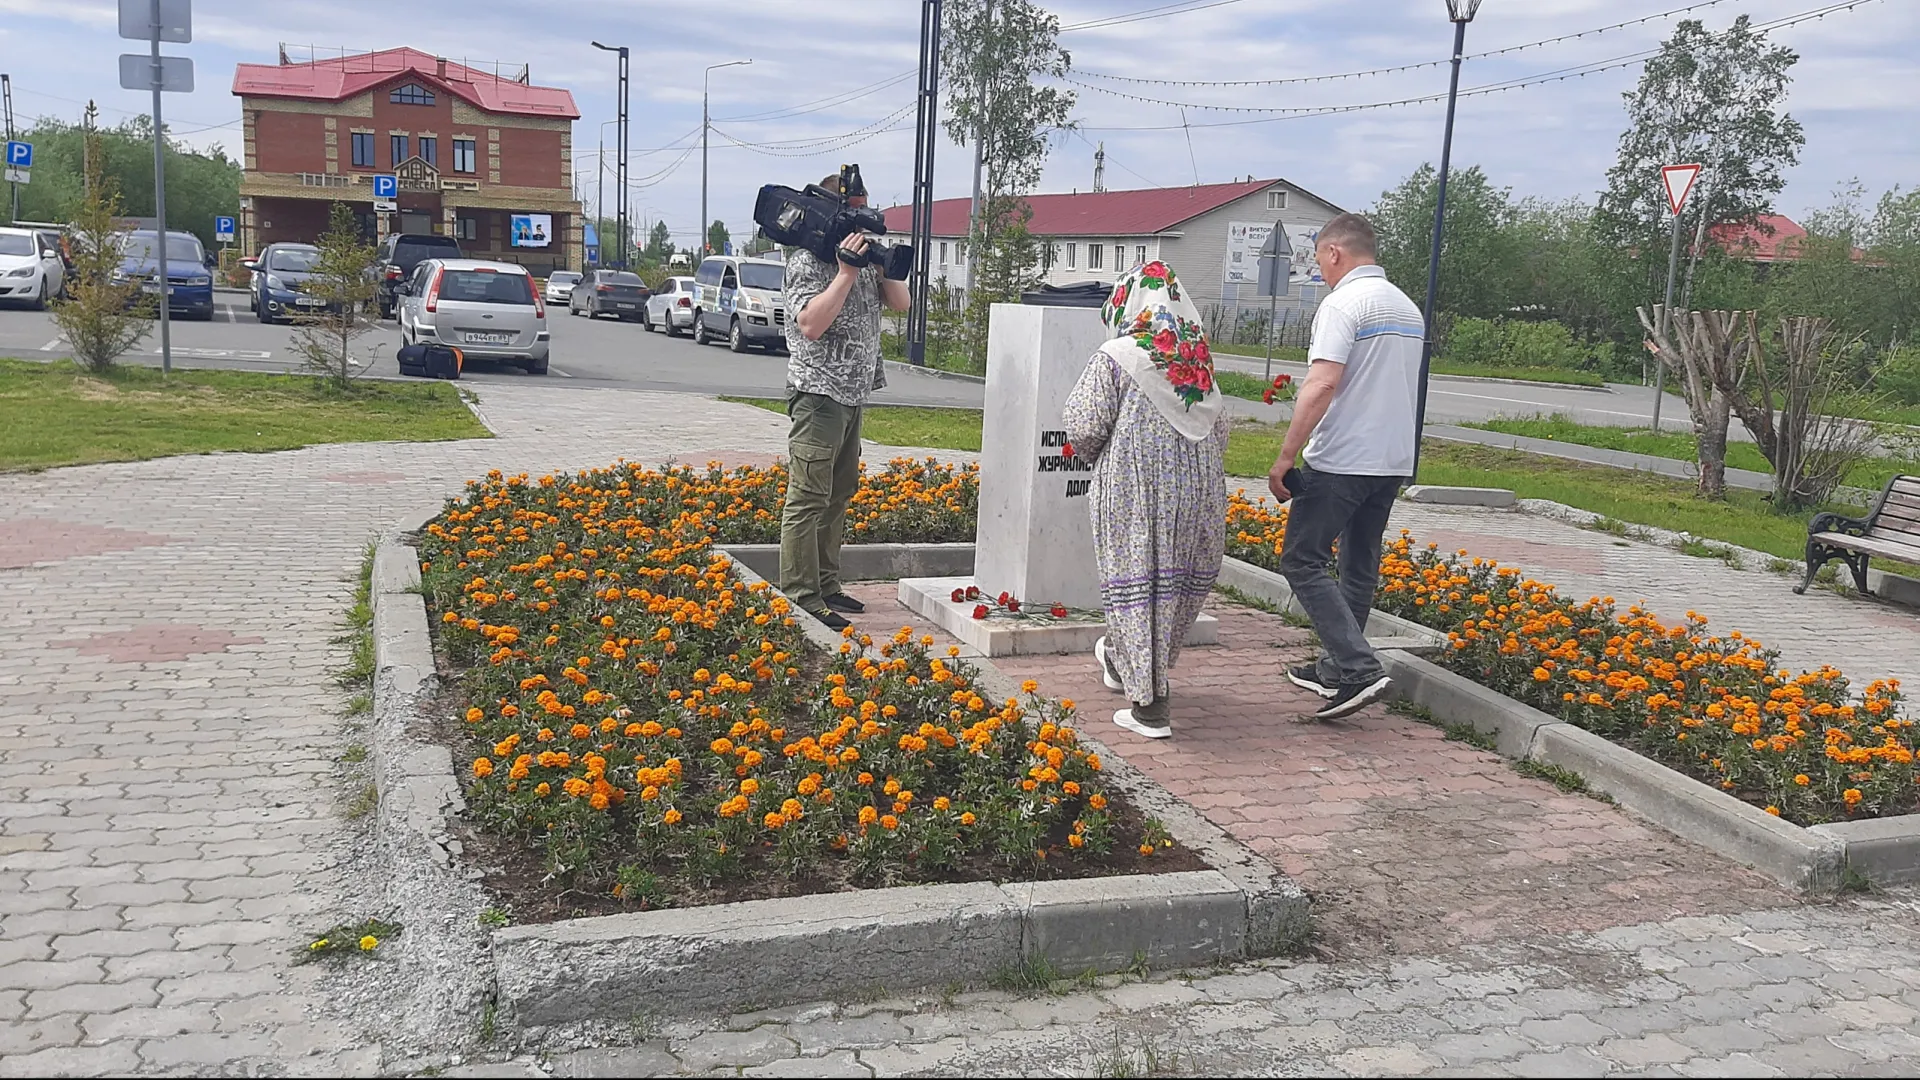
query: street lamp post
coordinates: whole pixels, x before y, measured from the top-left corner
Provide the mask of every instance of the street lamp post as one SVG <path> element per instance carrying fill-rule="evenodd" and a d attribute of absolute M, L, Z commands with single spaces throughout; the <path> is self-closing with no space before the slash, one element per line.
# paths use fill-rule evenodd
<path fill-rule="evenodd" d="M 596 246 L 600 249 L 598 263 L 602 265 L 606 264 L 604 240 L 599 234 L 604 224 L 604 177 L 605 173 L 604 154 L 604 128 L 610 124 L 618 123 L 618 119 L 602 122 L 599 127 L 596 178 L 596 197 L 594 207 L 594 225 L 597 241 Z"/>
<path fill-rule="evenodd" d="M 614 266 L 624 269 L 628 227 L 628 169 L 629 48 L 625 46 L 609 46 L 595 41 L 591 43 L 596 49 L 618 53 L 618 122 L 616 179 L 617 185 L 617 236 L 621 258 Z"/>
<path fill-rule="evenodd" d="M 1417 405 L 1414 473 L 1417 478 L 1421 444 L 1423 435 L 1432 357 L 1435 343 L 1435 325 L 1439 267 L 1443 235 L 1447 187 L 1459 81 L 1466 28 L 1476 15 L 1482 0 L 1447 0 L 1448 15 L 1455 28 L 1449 95 L 1437 189 L 1437 199 L 1424 310 L 1425 327 Z"/>
<path fill-rule="evenodd" d="M 708 66 L 703 74 L 703 104 L 701 149 L 702 157 L 700 240 L 699 250 L 703 255 L 709 253 L 708 190 L 708 135 L 710 128 L 708 97 L 709 80 L 711 71 L 725 67 L 749 65 L 754 61 L 748 59 L 721 63 Z"/>

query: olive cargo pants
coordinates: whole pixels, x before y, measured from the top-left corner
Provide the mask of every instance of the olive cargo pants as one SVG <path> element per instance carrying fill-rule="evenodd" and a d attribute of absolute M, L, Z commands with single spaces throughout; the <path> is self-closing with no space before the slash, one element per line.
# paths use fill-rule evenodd
<path fill-rule="evenodd" d="M 779 587 L 793 603 L 818 615 L 826 610 L 824 598 L 842 591 L 838 575 L 846 512 L 859 482 L 861 407 L 846 406 L 825 395 L 790 392 L 789 479 L 782 518 Z"/>

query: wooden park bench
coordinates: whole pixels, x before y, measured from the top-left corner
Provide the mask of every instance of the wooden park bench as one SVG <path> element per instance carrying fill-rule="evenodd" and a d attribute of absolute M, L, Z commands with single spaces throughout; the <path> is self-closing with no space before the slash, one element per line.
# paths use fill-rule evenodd
<path fill-rule="evenodd" d="M 1829 512 L 1818 513 L 1809 524 L 1805 578 L 1793 591 L 1802 595 L 1824 562 L 1838 558 L 1850 568 L 1858 591 L 1868 592 L 1867 567 L 1870 556 L 1877 556 L 1920 565 L 1920 476 L 1902 475 L 1891 478 L 1866 518 L 1853 518 Z"/>

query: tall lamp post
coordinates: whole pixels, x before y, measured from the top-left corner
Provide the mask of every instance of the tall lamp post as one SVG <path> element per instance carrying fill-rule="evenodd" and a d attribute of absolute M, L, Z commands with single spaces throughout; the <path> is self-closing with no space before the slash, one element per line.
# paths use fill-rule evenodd
<path fill-rule="evenodd" d="M 1482 0 L 1447 0 L 1448 14 L 1455 27 L 1450 86 L 1437 191 L 1437 199 L 1424 310 L 1425 329 L 1417 404 L 1414 472 L 1417 477 L 1427 402 L 1431 363 L 1435 342 L 1435 317 L 1447 187 L 1459 81 L 1466 28 L 1476 15 Z"/>
<path fill-rule="evenodd" d="M 625 269 L 628 234 L 628 174 L 629 47 L 623 46 L 609 46 L 593 40 L 592 44 L 596 49 L 617 53 L 618 63 L 617 166 L 616 170 L 617 192 L 617 237 L 620 260 L 612 265 Z M 604 263 L 604 237 L 602 254 Z"/>
<path fill-rule="evenodd" d="M 938 134 L 937 112 L 942 0 L 922 0 L 922 16 L 911 243 L 914 247 L 914 265 L 909 284 L 912 299 L 907 318 L 907 357 L 913 365 L 924 366 L 928 323 L 930 248 L 934 155 Z"/>
<path fill-rule="evenodd" d="M 596 238 L 603 227 L 605 215 L 604 200 L 604 178 L 605 174 L 604 151 L 604 133 L 607 125 L 618 123 L 618 119 L 600 122 L 599 131 L 596 176 L 596 197 L 594 205 L 595 226 Z M 601 238 L 599 264 L 606 264 L 604 238 Z"/>
<path fill-rule="evenodd" d="M 711 71 L 726 67 L 749 65 L 754 61 L 748 59 L 721 63 L 708 66 L 703 74 L 702 151 L 701 211 L 699 252 L 703 255 L 708 254 L 709 239 L 708 198 L 708 135 L 710 128 L 708 101 L 708 88 Z"/>

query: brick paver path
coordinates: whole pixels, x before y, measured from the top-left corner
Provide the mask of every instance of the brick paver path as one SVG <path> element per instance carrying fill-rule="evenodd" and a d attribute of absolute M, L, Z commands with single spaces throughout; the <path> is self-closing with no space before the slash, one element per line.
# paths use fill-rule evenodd
<path fill-rule="evenodd" d="M 764 461 L 783 447 L 783 418 L 747 407 L 646 393 L 489 386 L 482 404 L 500 439 L 462 443 L 325 447 L 275 455 L 220 455 L 0 477 L 0 853 L 0 1076 L 130 1073 L 338 1074 L 445 1065 L 449 1074 L 611 1075 L 741 1068 L 765 1075 L 1140 1073 L 1600 1072 L 1912 1072 L 1920 1060 L 1920 913 L 1905 893 L 1811 906 L 1593 800 L 1567 795 L 1403 717 L 1377 712 L 1338 728 L 1288 725 L 1304 701 L 1271 674 L 1304 647 L 1299 631 L 1223 604 L 1226 646 L 1192 652 L 1176 683 L 1180 738 L 1156 747 L 1108 730 L 1103 737 L 1301 878 L 1322 905 L 1321 962 L 1263 964 L 1031 999 L 984 993 L 942 1002 L 839 1004 L 666 1028 L 636 1047 L 520 1056 L 480 1066 L 436 1056 L 396 1058 L 374 1042 L 381 1018 L 325 968 L 288 965 L 305 932 L 365 912 L 366 896 L 346 894 L 362 828 L 341 813 L 349 789 L 336 762 L 351 735 L 331 672 L 345 657 L 334 640 L 366 539 L 489 468 L 537 471 L 605 464 L 615 458 Z M 1750 586 L 1770 599 L 1721 622 L 1800 648 L 1771 623 L 1788 604 L 1804 604 L 1808 623 L 1843 611 L 1836 596 L 1778 597 L 1781 581 L 1667 553 L 1613 548 L 1612 538 L 1516 516 L 1458 515 L 1431 527 L 1564 548 L 1559 581 L 1635 574 L 1670 591 L 1660 609 L 1722 612 Z M 1110 702 L 1080 659 L 1009 663 L 1082 700 L 1091 725 Z M 1880 641 L 1847 642 L 1849 669 L 1899 645 L 1887 626 Z M 649 1032 L 634 1031 L 576 1033 L 595 1042 L 633 1040 Z M 902 613 L 875 607 L 874 625 L 899 626 Z"/>

